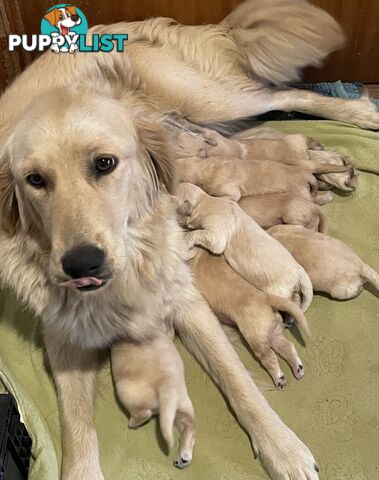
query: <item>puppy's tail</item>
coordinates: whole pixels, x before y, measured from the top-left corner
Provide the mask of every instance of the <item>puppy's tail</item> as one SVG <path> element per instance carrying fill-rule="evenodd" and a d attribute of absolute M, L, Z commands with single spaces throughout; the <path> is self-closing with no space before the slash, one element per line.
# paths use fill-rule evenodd
<path fill-rule="evenodd" d="M 310 279 L 304 270 L 304 274 L 302 277 L 300 281 L 301 305 L 301 309 L 305 312 L 309 307 L 313 299 L 313 287 Z"/>
<path fill-rule="evenodd" d="M 302 334 L 306 338 L 310 338 L 310 331 L 309 327 L 308 322 L 301 308 L 294 302 L 285 298 L 271 294 L 267 294 L 267 299 L 270 305 L 279 311 L 283 311 L 289 313 L 293 317 L 299 328 Z"/>
<path fill-rule="evenodd" d="M 362 270 L 362 276 L 365 280 L 369 282 L 375 287 L 378 292 L 379 290 L 379 273 L 378 273 L 372 268 L 369 265 L 365 264 Z"/>
<path fill-rule="evenodd" d="M 178 402 L 177 394 L 175 389 L 166 388 L 162 388 L 159 394 L 159 420 L 161 433 L 169 448 L 172 448 L 174 444 L 173 430 L 176 414 Z"/>
<path fill-rule="evenodd" d="M 299 81 L 301 69 L 308 65 L 319 66 L 328 54 L 341 47 L 344 42 L 344 35 L 338 23 L 326 12 L 304 0 L 247 0 L 239 5 L 223 22 L 232 27 L 231 34 L 247 56 L 254 74 L 257 78 L 277 84 Z"/>

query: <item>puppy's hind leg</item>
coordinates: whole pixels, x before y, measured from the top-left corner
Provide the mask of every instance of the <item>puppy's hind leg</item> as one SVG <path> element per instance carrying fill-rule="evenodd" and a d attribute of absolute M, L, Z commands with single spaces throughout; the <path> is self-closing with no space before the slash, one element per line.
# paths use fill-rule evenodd
<path fill-rule="evenodd" d="M 195 443 L 195 432 L 194 415 L 192 406 L 192 402 L 188 406 L 187 411 L 178 411 L 176 418 L 175 424 L 179 432 L 180 436 L 180 442 L 179 453 L 178 457 L 174 461 L 174 465 L 178 468 L 182 469 L 186 467 L 191 463 L 193 454 L 193 450 Z"/>
<path fill-rule="evenodd" d="M 288 340 L 284 336 L 283 331 L 276 333 L 272 338 L 272 347 L 290 366 L 296 379 L 300 380 L 304 374 L 304 368 L 303 363 L 300 358 L 298 354 L 294 345 Z"/>

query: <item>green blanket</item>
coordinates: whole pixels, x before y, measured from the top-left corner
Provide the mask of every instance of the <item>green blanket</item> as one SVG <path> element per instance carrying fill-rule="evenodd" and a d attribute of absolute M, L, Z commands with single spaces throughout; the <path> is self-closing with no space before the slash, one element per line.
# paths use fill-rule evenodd
<path fill-rule="evenodd" d="M 373 291 L 364 291 L 359 298 L 345 302 L 332 301 L 324 297 L 316 297 L 308 314 L 313 336 L 306 349 L 295 341 L 305 365 L 306 375 L 300 383 L 293 378 L 287 365 L 282 365 L 290 381 L 284 392 L 268 391 L 267 397 L 280 416 L 309 446 L 317 459 L 323 480 L 373 480 L 379 478 L 378 454 L 379 436 L 378 392 L 379 382 L 379 332 L 377 315 L 379 300 Z M 217 389 L 185 350 L 179 346 L 185 363 L 188 388 L 196 410 L 197 440 L 193 464 L 186 471 L 178 471 L 172 465 L 173 452 L 167 455 L 160 438 L 155 420 L 137 431 L 128 430 L 126 416 L 116 402 L 108 365 L 101 371 L 96 408 L 96 422 L 100 440 L 101 462 L 107 480 L 262 480 L 268 478 L 253 456 L 247 436 L 238 425 Z M 7 291 L 1 294 L 0 353 L 0 375 L 4 385 L 15 395 L 27 427 L 33 438 L 33 460 L 30 473 L 31 480 L 54 480 L 58 478 L 60 455 L 60 438 L 57 406 L 53 383 L 47 366 L 41 341 L 40 321 L 25 312 Z M 337 196 L 332 204 L 323 207 L 329 216 L 330 233 L 351 245 L 360 256 L 379 271 L 379 264 L 379 134 L 332 122 L 292 122 L 269 123 L 282 131 L 306 133 L 354 158 L 355 163 L 362 171 L 357 192 L 347 197 Z M 270 378 L 239 343 L 237 347 L 248 369 L 259 379 L 268 382 Z"/>

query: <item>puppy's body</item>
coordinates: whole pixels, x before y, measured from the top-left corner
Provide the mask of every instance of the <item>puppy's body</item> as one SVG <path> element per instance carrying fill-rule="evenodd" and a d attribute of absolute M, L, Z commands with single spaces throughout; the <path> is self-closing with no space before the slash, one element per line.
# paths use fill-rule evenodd
<path fill-rule="evenodd" d="M 177 163 L 178 179 L 182 182 L 192 183 L 200 187 L 210 195 L 222 197 L 224 196 L 236 201 L 245 196 L 292 192 L 298 193 L 307 198 L 311 198 L 317 194 L 317 182 L 314 176 L 306 169 L 289 166 L 273 161 L 251 161 L 234 158 L 214 157 L 201 159 L 196 157 L 179 159 Z"/>
<path fill-rule="evenodd" d="M 312 300 L 312 286 L 308 276 L 304 270 L 279 243 L 270 241 L 270 236 L 234 202 L 228 199 L 211 197 L 194 185 L 186 183 L 179 185 L 176 192 L 179 212 L 185 215 L 184 223 L 191 231 L 186 234 L 188 244 L 190 248 L 197 245 L 205 248 L 215 254 L 224 254 L 227 261 L 235 271 L 239 273 L 243 278 L 260 290 L 300 302 L 304 311 L 308 308 Z"/>
<path fill-rule="evenodd" d="M 151 341 L 143 344 L 136 344 L 124 342 L 115 344 L 111 349 L 112 371 L 118 397 L 130 414 L 129 427 L 136 428 L 148 421 L 154 415 L 159 415 L 160 426 L 162 434 L 169 446 L 173 446 L 173 431 L 174 422 L 180 433 L 180 450 L 179 455 L 174 464 L 180 468 L 188 466 L 192 459 L 192 454 L 195 441 L 194 413 L 192 403 L 188 395 L 184 374 L 184 366 L 172 340 L 167 335 L 160 335 Z"/>
<path fill-rule="evenodd" d="M 326 218 L 320 207 L 311 201 L 304 199 L 301 195 L 290 193 L 278 193 L 276 194 L 270 194 L 244 197 L 239 200 L 239 205 L 243 211 L 259 224 L 262 228 L 267 229 L 275 225 L 281 224 L 300 225 L 311 230 L 319 231 L 325 233 L 327 229 L 327 225 Z"/>
<path fill-rule="evenodd" d="M 199 248 L 196 255 L 190 264 L 196 284 L 222 323 L 236 325 L 247 342 L 257 357 L 270 374 L 276 386 L 281 389 L 286 385 L 286 380 L 278 362 L 275 352 L 281 356 L 289 363 L 296 378 L 300 380 L 304 373 L 303 365 L 293 344 L 285 338 L 283 322 L 278 311 L 290 313 L 301 326 L 303 330 L 307 330 L 307 322 L 300 308 L 294 303 L 283 298 L 262 292 L 246 281 L 228 266 L 223 256 L 212 255 Z"/>
<path fill-rule="evenodd" d="M 311 232 L 299 226 L 281 225 L 270 228 L 269 233 L 284 245 L 304 268 L 309 275 L 315 291 L 325 292 L 335 298 L 343 300 L 352 298 L 360 294 L 366 282 L 371 282 L 379 291 L 379 274 L 366 264 L 354 253 L 352 249 L 341 241 L 321 233 Z"/>

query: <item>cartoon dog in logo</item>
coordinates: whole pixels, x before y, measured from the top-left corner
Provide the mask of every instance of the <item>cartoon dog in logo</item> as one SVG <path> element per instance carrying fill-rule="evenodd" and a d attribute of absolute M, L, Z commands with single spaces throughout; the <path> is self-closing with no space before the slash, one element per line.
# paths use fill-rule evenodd
<path fill-rule="evenodd" d="M 65 7 L 55 8 L 47 13 L 44 17 L 50 24 L 58 29 L 59 33 L 52 33 L 51 36 L 56 37 L 59 35 L 67 36 L 67 35 L 71 36 L 75 35 L 75 32 L 71 32 L 71 28 L 77 26 L 81 23 L 81 19 L 77 13 L 75 7 L 70 5 L 66 5 Z M 60 47 L 56 44 L 53 43 L 50 48 L 56 53 L 68 51 L 68 47 Z M 69 49 L 70 53 L 72 53 L 79 48 L 76 44 L 71 44 Z"/>

